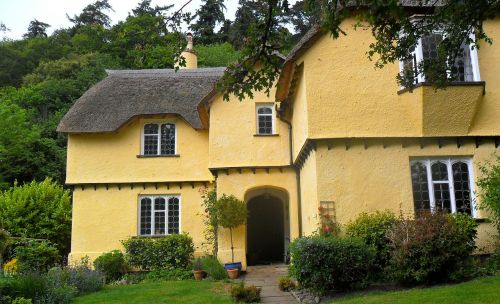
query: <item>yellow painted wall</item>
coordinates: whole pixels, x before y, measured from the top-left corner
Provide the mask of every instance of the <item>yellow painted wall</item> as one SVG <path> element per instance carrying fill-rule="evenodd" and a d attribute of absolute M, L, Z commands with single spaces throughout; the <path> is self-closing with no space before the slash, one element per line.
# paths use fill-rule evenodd
<path fill-rule="evenodd" d="M 300 171 L 300 183 L 302 214 L 302 230 L 303 235 L 309 235 L 316 231 L 319 225 L 318 210 L 319 205 L 318 190 L 318 179 L 317 156 L 314 150 L 311 152 Z M 329 168 L 329 170 L 334 170 L 334 168 Z"/>
<path fill-rule="evenodd" d="M 373 39 L 369 28 L 352 29 L 356 20 L 346 20 L 341 27 L 347 32 L 347 36 L 341 35 L 336 41 L 328 35 L 324 35 L 299 57 L 296 63 L 304 65 L 304 71 L 309 138 L 377 137 L 404 137 L 428 135 L 466 135 L 471 134 L 494 135 L 500 133 L 500 90 L 496 84 L 500 82 L 500 74 L 495 72 L 500 69 L 498 45 L 484 46 L 479 53 L 481 78 L 486 81 L 486 96 L 477 93 L 482 90 L 475 87 L 450 87 L 445 91 L 434 92 L 432 88 L 418 89 L 413 92 L 405 92 L 398 95 L 400 88 L 397 84 L 395 77 L 399 71 L 399 64 L 390 64 L 381 69 L 374 69 L 374 62 L 367 59 L 366 54 Z M 486 27 L 494 41 L 500 40 L 500 31 L 499 20 L 485 22 Z M 445 125 L 432 121 L 432 114 L 436 120 L 448 116 L 450 120 L 467 120 L 467 128 L 453 124 Z M 304 93 L 297 93 L 293 99 L 294 113 L 303 113 L 302 99 Z M 297 145 L 293 147 L 295 155 L 300 149 L 300 141 L 296 141 Z"/>
<path fill-rule="evenodd" d="M 293 146 L 293 150 L 294 160 L 300 151 L 300 150 L 309 136 L 309 118 L 307 98 L 306 89 L 306 84 L 308 80 L 303 69 L 297 83 L 297 87 L 294 95 L 292 109 L 291 121 L 292 125 Z"/>
<path fill-rule="evenodd" d="M 114 133 L 104 134 L 69 134 L 68 139 L 67 174 L 66 183 L 72 184 L 81 183 L 149 182 L 162 181 L 209 181 L 213 178 L 207 167 L 208 161 L 208 132 L 194 129 L 182 119 L 176 116 L 168 115 L 161 118 L 150 119 L 143 118 L 134 120 Z M 176 124 L 177 134 L 177 153 L 180 157 L 163 157 L 141 158 L 136 157 L 141 153 L 141 131 L 144 125 L 150 122 L 168 122 Z"/>
<path fill-rule="evenodd" d="M 237 170 L 231 170 L 227 176 L 225 173 L 220 173 L 217 179 L 217 191 L 219 196 L 223 194 L 234 195 L 241 200 L 245 200 L 245 195 L 254 190 L 266 188 L 277 189 L 284 191 L 288 194 L 289 199 L 290 229 L 290 235 L 291 239 L 298 237 L 298 221 L 296 181 L 295 172 L 292 168 L 280 170 L 278 169 L 271 169 L 268 174 L 264 169 L 257 169 L 255 173 L 248 169 L 243 169 L 240 174 Z M 233 231 L 233 237 L 235 257 L 235 261 L 242 261 L 244 269 L 246 268 L 246 226 L 241 226 Z M 219 242 L 219 257 L 224 262 L 231 262 L 230 235 L 228 229 L 221 229 Z"/>
<path fill-rule="evenodd" d="M 147 186 L 145 190 L 142 186 L 136 185 L 132 190 L 129 186 L 118 189 L 115 185 L 107 190 L 101 185 L 96 191 L 91 187 L 87 187 L 82 191 L 80 187 L 76 187 L 73 193 L 73 210 L 72 237 L 70 261 L 77 261 L 86 255 L 93 259 L 103 253 L 116 249 L 122 249 L 120 241 L 138 235 L 138 221 L 139 195 L 169 194 L 180 195 L 181 207 L 181 221 L 180 226 L 181 232 L 188 232 L 194 241 L 197 254 L 202 254 L 203 230 L 200 189 L 201 185 L 197 184 L 194 189 L 190 185 L 184 184 L 181 190 L 178 185 L 172 185 L 169 190 L 166 185 L 160 184 L 156 190 L 154 186 Z"/>
<path fill-rule="evenodd" d="M 261 104 L 274 104 L 274 89 L 268 97 L 264 92 L 256 92 L 253 99 L 245 99 L 241 101 L 232 96 L 229 102 L 223 100 L 221 95 L 216 96 L 212 102 L 210 109 L 209 164 L 209 168 L 226 167 L 251 166 L 273 166 L 290 165 L 288 127 L 284 122 L 275 117 L 275 129 L 277 136 L 257 136 L 256 105 Z"/>
<path fill-rule="evenodd" d="M 471 129 L 469 134 L 479 135 L 496 134 L 500 134 L 500 86 L 499 88 L 500 79 L 500 18 L 495 18 L 497 19 L 485 21 L 483 25 L 485 31 L 493 40 L 493 44 L 482 43 L 478 52 L 478 56 L 481 78 L 486 81 L 486 93 L 480 104 Z"/>
<path fill-rule="evenodd" d="M 375 139 L 365 141 L 361 140 L 335 140 L 319 144 L 316 152 L 318 185 L 318 201 L 335 201 L 336 217 L 339 223 L 344 224 L 353 219 L 361 212 L 370 212 L 387 209 L 397 214 L 414 215 L 411 178 L 410 171 L 410 160 L 414 157 L 451 157 L 455 156 L 464 157 L 472 157 L 474 179 L 477 180 L 481 176 L 478 165 L 492 159 L 495 152 L 500 153 L 500 148 L 495 149 L 494 142 L 483 142 L 477 149 L 473 140 L 464 141 L 461 147 L 457 148 L 455 140 L 443 140 L 440 149 L 436 140 L 424 142 L 424 148 L 420 147 L 419 141 L 406 139 L 402 141 L 397 139 L 383 141 Z M 485 224 L 481 224 L 480 228 L 482 237 L 479 241 L 482 247 L 488 240 L 485 236 L 487 230 L 492 230 Z M 484 211 L 478 210 L 478 218 L 483 218 L 487 216 Z M 349 147 L 346 151 L 346 142 Z"/>

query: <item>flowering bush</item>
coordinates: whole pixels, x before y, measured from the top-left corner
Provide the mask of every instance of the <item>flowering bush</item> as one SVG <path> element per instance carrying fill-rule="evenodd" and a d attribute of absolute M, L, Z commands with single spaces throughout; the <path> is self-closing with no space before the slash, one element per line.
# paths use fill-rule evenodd
<path fill-rule="evenodd" d="M 17 259 L 15 259 L 15 258 L 4 264 L 3 269 L 4 273 L 8 275 L 13 275 L 17 274 L 18 270 L 18 266 Z"/>
<path fill-rule="evenodd" d="M 325 237 L 330 236 L 334 236 L 336 237 L 340 235 L 340 230 L 341 232 L 340 226 L 334 220 L 331 215 L 328 214 L 328 210 L 320 206 L 318 209 L 318 213 L 320 218 L 320 223 L 319 221 L 320 226 L 317 231 L 320 236 L 324 236 Z"/>

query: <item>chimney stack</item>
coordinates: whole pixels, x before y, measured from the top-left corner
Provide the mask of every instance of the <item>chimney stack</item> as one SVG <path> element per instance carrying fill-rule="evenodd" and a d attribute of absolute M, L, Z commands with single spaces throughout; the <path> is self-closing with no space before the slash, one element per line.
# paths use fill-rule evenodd
<path fill-rule="evenodd" d="M 197 67 L 197 56 L 196 52 L 193 47 L 193 36 L 191 33 L 187 33 L 186 37 L 187 39 L 187 44 L 186 48 L 181 54 L 181 56 L 185 58 L 186 64 L 185 66 L 179 66 L 180 69 L 196 69 Z"/>

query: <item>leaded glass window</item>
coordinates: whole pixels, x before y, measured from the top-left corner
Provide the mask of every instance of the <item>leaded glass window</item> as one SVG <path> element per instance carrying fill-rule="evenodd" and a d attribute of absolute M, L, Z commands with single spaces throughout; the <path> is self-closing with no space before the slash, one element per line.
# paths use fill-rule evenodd
<path fill-rule="evenodd" d="M 411 165 L 411 172 L 413 192 L 414 204 L 416 211 L 421 210 L 429 210 L 430 208 L 429 189 L 428 185 L 427 170 L 423 164 L 417 162 Z"/>
<path fill-rule="evenodd" d="M 469 169 L 467 163 L 463 162 L 457 162 L 452 165 L 455 197 L 457 212 L 462 212 L 467 214 L 472 215 L 471 193 L 470 188 L 470 182 Z"/>
<path fill-rule="evenodd" d="M 156 124 L 146 124 L 144 127 L 144 145 L 143 152 L 144 150 L 144 155 L 154 155 L 158 154 L 158 125 Z"/>
<path fill-rule="evenodd" d="M 170 197 L 168 201 L 168 234 L 178 234 L 179 232 L 179 219 L 180 214 L 179 205 L 179 199 L 176 197 Z"/>
<path fill-rule="evenodd" d="M 424 60 L 433 60 L 438 58 L 439 46 L 446 37 L 446 33 L 438 32 L 421 37 L 415 46 L 411 46 L 408 50 L 408 56 L 400 62 L 400 74 L 406 77 L 414 75 L 410 73 L 415 72 L 415 83 L 421 82 L 432 81 L 431 75 L 423 75 L 418 73 L 417 66 Z M 470 81 L 480 81 L 479 64 L 477 52 L 477 48 L 464 43 L 461 46 L 461 50 L 457 55 L 454 62 L 448 68 L 448 74 L 451 81 L 465 82 Z M 473 34 L 470 34 L 471 39 L 475 39 Z"/>
<path fill-rule="evenodd" d="M 178 234 L 180 230 L 180 198 L 177 196 L 145 196 L 140 199 L 140 204 L 139 235 L 157 235 Z"/>
<path fill-rule="evenodd" d="M 151 216 L 152 208 L 151 203 L 151 199 L 146 197 L 141 199 L 140 216 L 140 234 L 143 235 L 150 235 L 151 233 L 151 226 L 152 220 Z"/>
<path fill-rule="evenodd" d="M 423 210 L 431 210 L 451 212 L 463 212 L 475 216 L 475 211 L 473 205 L 473 182 L 471 177 L 472 173 L 471 160 L 465 159 L 444 158 L 438 159 L 416 160 L 411 162 L 411 173 L 414 203 L 416 211 Z"/>
<path fill-rule="evenodd" d="M 176 141 L 176 133 L 175 124 L 169 123 L 163 124 L 147 124 L 144 126 L 143 137 L 143 155 L 175 155 Z"/>
<path fill-rule="evenodd" d="M 170 124 L 162 124 L 161 127 L 161 154 L 164 155 L 174 155 L 175 153 L 175 126 L 176 125 L 168 123 Z"/>
<path fill-rule="evenodd" d="M 260 134 L 264 135 L 273 134 L 274 125 L 274 121 L 273 108 L 270 104 L 269 106 L 258 106 L 257 109 L 257 133 Z"/>

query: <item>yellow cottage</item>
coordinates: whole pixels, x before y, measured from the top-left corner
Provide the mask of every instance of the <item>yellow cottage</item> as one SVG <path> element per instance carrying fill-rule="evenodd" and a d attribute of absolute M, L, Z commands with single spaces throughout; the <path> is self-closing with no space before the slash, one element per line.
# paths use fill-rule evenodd
<path fill-rule="evenodd" d="M 68 133 L 67 183 L 73 187 L 73 226 L 70 260 L 76 260 L 85 255 L 94 258 L 103 253 L 121 247 L 120 241 L 134 235 L 147 237 L 185 232 L 192 236 L 200 255 L 203 236 L 201 188 L 216 186 L 218 194 L 232 194 L 246 202 L 250 213 L 248 223 L 235 231 L 235 259 L 244 265 L 284 260 L 290 240 L 313 233 L 318 227 L 318 207 L 323 207 L 343 225 L 361 212 L 388 209 L 396 213 L 412 214 L 418 209 L 444 208 L 452 212 L 468 212 L 480 222 L 478 244 L 482 248 L 488 246 L 495 229 L 483 220 L 488 216 L 476 207 L 478 203 L 475 182 L 481 175 L 478 166 L 499 152 L 500 130 L 500 22 L 498 18 L 484 23 L 485 30 L 496 43 L 482 46 L 479 50 L 464 46 L 464 57 L 459 59 L 460 80 L 445 90 L 434 90 L 422 76 L 413 92 L 398 87 L 394 77 L 402 67 L 398 63 L 377 71 L 364 54 L 373 38 L 368 28 L 353 28 L 355 20 L 344 21 L 342 28 L 349 34 L 336 40 L 315 28 L 306 34 L 284 61 L 278 89 L 269 96 L 257 91 L 253 99 L 224 101 L 213 85 L 224 74 L 224 68 L 198 68 L 191 42 L 185 54 L 188 68 L 179 70 L 148 70 L 108 71 L 108 76 L 85 93 L 73 106 L 60 123 L 58 131 Z M 432 39 L 423 38 L 415 49 L 415 60 L 420 60 L 436 47 Z M 220 257 L 225 263 L 231 259 L 228 230 L 220 233 Z"/>

